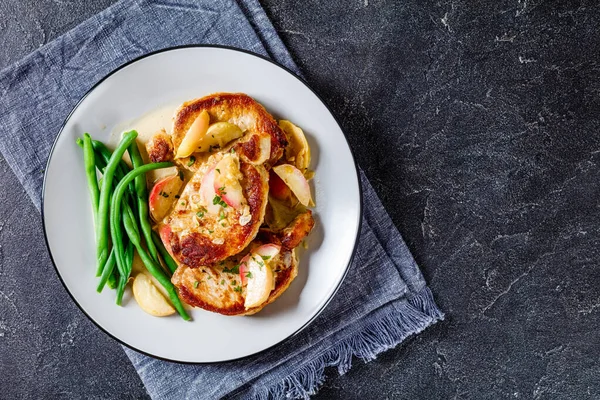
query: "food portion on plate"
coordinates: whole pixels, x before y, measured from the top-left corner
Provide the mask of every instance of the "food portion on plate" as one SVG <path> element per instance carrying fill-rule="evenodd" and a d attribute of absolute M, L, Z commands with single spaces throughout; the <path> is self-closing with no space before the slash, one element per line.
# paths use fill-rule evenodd
<path fill-rule="evenodd" d="M 277 121 L 257 101 L 242 93 L 218 93 L 186 102 L 177 109 L 170 127 L 157 126 L 155 136 L 135 142 L 135 131 L 126 133 L 114 154 L 86 134 L 79 143 L 83 146 L 89 187 L 95 212 L 98 254 L 98 273 L 101 277 L 99 291 L 107 281 L 116 291 L 119 305 L 133 269 L 137 273 L 132 285 L 134 297 L 144 311 L 156 316 L 171 315 L 177 310 L 184 318 L 189 318 L 181 302 L 225 315 L 249 315 L 257 312 L 280 296 L 297 275 L 298 265 L 296 250 L 313 228 L 314 221 L 310 207 L 314 206 L 308 181 L 314 175 L 310 170 L 310 148 L 301 129 L 288 121 Z M 147 186 L 144 172 L 175 165 L 173 175 L 164 176 Z M 138 253 L 145 270 L 133 268 L 134 250 Z M 127 149 L 133 169 L 121 158 Z M 95 169 L 101 172 L 99 181 Z M 142 157 L 150 162 L 144 165 Z"/>

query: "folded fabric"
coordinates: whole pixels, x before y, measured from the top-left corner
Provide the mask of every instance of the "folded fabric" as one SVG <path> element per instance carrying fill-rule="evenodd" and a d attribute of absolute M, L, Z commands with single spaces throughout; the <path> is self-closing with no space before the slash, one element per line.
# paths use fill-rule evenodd
<path fill-rule="evenodd" d="M 409 335 L 417 333 L 443 317 L 436 305 L 412 256 L 365 176 L 361 173 L 364 202 L 364 215 L 358 249 L 343 285 L 323 313 L 301 332 L 272 349 L 242 360 L 223 364 L 183 365 L 159 360 L 125 349 L 151 396 L 158 399 L 205 398 L 303 398 L 315 393 L 324 378 L 323 368 L 335 365 L 342 374 L 350 368 L 353 355 L 369 361 L 379 353 L 398 344 Z M 176 0 L 144 1 L 127 0 L 119 2 L 8 68 L 0 72 L 0 88 L 4 105 L 0 111 L 0 150 L 35 204 L 40 210 L 43 173 L 50 149 L 64 119 L 77 102 L 93 84 L 118 66 L 148 52 L 176 45 L 193 44 L 220 44 L 238 47 L 266 56 L 299 73 L 293 61 L 257 0 L 220 0 L 216 1 Z"/>

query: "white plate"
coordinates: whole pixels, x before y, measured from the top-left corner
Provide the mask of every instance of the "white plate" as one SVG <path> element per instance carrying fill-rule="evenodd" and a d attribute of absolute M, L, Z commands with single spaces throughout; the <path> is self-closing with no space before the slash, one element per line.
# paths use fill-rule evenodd
<path fill-rule="evenodd" d="M 228 361 L 248 356 L 269 348 L 300 331 L 321 312 L 341 284 L 354 253 L 360 226 L 361 210 L 360 188 L 354 161 L 342 130 L 324 103 L 305 83 L 287 70 L 261 57 L 238 50 L 219 47 L 194 46 L 169 49 L 144 56 L 114 71 L 88 92 L 69 115 L 53 147 L 46 170 L 43 192 L 43 221 L 48 247 L 59 276 L 74 300 L 89 318 L 113 338 L 134 349 L 153 356 L 178 362 L 199 363 Z M 316 172 L 313 189 L 316 202 L 316 227 L 308 238 L 309 250 L 302 251 L 298 277 L 281 297 L 255 316 L 243 317 L 228 317 L 198 309 L 192 311 L 193 322 L 186 322 L 176 315 L 164 318 L 153 317 L 143 312 L 129 293 L 125 295 L 123 308 L 114 305 L 114 291 L 105 289 L 102 294 L 96 293 L 94 228 L 81 151 L 74 141 L 85 132 L 102 141 L 109 141 L 111 129 L 167 104 L 178 103 L 219 91 L 247 93 L 261 103 L 277 118 L 292 120 L 306 132 L 313 156 L 311 166 Z"/>

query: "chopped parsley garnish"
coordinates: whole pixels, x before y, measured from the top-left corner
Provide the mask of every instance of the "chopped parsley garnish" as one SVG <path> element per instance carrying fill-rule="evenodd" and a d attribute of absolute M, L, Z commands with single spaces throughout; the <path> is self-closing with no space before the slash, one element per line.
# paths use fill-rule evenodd
<path fill-rule="evenodd" d="M 231 148 L 231 153 L 234 154 L 235 153 L 235 149 L 233 148 Z"/>
<path fill-rule="evenodd" d="M 227 268 L 223 268 L 223 272 L 228 273 L 234 274 L 238 274 L 239 273 L 239 269 L 240 265 L 239 264 L 234 266 L 231 269 Z"/>
<path fill-rule="evenodd" d="M 208 231 L 210 235 L 211 234 L 215 231 L 209 229 Z"/>
<path fill-rule="evenodd" d="M 221 223 L 222 228 L 223 227 L 226 227 L 226 224 L 225 223 Z"/>
<path fill-rule="evenodd" d="M 164 197 L 167 198 L 169 197 L 169 194 L 165 192 L 162 192 L 162 190 L 159 194 Z"/>
<path fill-rule="evenodd" d="M 252 278 L 252 274 L 249 270 L 246 274 L 247 279 L 248 278 Z"/>
<path fill-rule="evenodd" d="M 223 278 L 220 283 L 222 285 L 224 285 L 225 281 Z"/>
<path fill-rule="evenodd" d="M 215 195 L 215 197 L 213 199 L 213 205 L 219 205 L 226 209 L 227 205 L 222 199 L 221 196 L 217 195 Z"/>
<path fill-rule="evenodd" d="M 266 261 L 270 259 L 272 257 L 270 256 L 261 256 L 262 259 Z"/>
<path fill-rule="evenodd" d="M 199 284 L 199 281 L 195 281 L 193 284 L 194 288 L 197 288 Z"/>
<path fill-rule="evenodd" d="M 202 211 L 200 211 L 196 213 L 196 216 L 199 218 L 203 218 L 204 216 L 204 212 Z"/>
<path fill-rule="evenodd" d="M 233 288 L 234 291 L 240 293 L 242 293 L 242 288 L 241 286 L 237 286 Z"/>
<path fill-rule="evenodd" d="M 184 206 L 185 206 L 185 202 L 182 201 L 180 204 Z"/>
<path fill-rule="evenodd" d="M 218 173 L 222 173 L 221 172 L 219 168 L 216 168 L 216 170 Z"/>
<path fill-rule="evenodd" d="M 225 211 L 221 211 L 219 217 L 219 221 L 220 221 L 226 218 L 226 216 L 224 212 Z"/>
<path fill-rule="evenodd" d="M 196 159 L 195 156 L 191 156 L 187 164 L 187 166 L 191 166 L 195 163 Z"/>
<path fill-rule="evenodd" d="M 208 278 L 208 280 L 212 279 L 212 276 L 208 276 L 207 280 Z"/>
<path fill-rule="evenodd" d="M 180 169 L 178 172 L 178 175 L 181 181 L 185 180 L 184 179 L 184 175 L 182 171 Z"/>

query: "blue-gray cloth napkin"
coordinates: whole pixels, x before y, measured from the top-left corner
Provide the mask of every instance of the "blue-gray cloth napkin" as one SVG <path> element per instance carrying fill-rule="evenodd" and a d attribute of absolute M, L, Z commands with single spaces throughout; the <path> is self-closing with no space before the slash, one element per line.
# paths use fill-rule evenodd
<path fill-rule="evenodd" d="M 324 367 L 335 366 L 341 374 L 350 368 L 353 355 L 366 361 L 374 359 L 378 353 L 395 346 L 408 336 L 419 332 L 443 317 L 436 306 L 417 265 L 365 176 L 361 173 L 364 201 L 364 214 L 358 250 L 342 287 L 323 313 L 299 334 L 270 350 L 240 361 L 209 365 L 183 365 L 159 360 L 125 349 L 151 396 L 156 399 L 271 398 L 304 398 L 315 392 L 324 379 Z M 238 47 L 267 56 L 298 73 L 300 73 L 257 0 L 177 0 L 141 1 L 127 0 L 119 2 L 8 68 L 0 72 L 0 90 L 2 94 L 2 106 L 0 110 L 0 150 L 37 207 L 40 208 L 43 171 L 52 144 L 64 119 L 77 102 L 93 84 L 120 65 L 148 52 L 176 45 L 193 44 L 220 44 Z"/>

